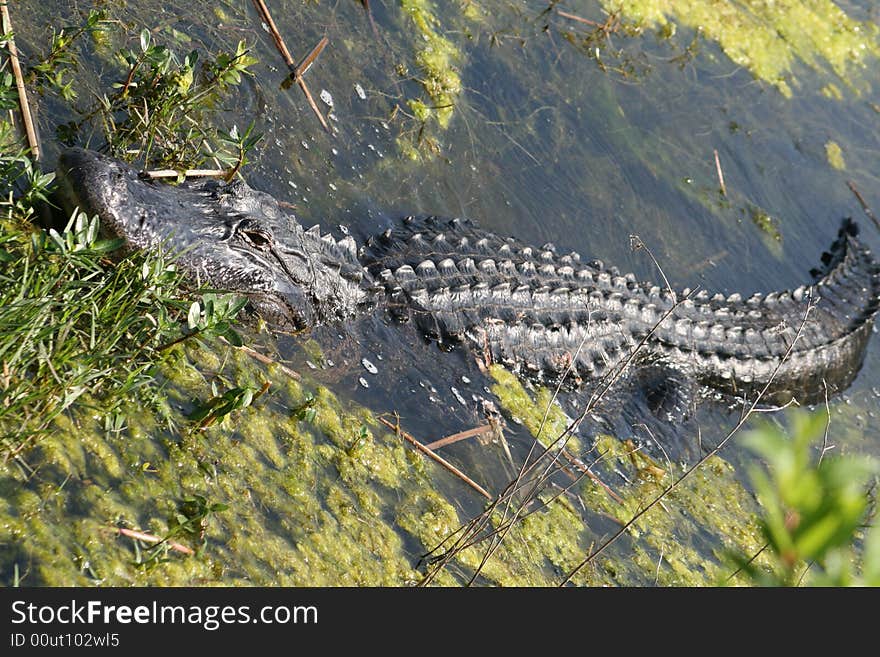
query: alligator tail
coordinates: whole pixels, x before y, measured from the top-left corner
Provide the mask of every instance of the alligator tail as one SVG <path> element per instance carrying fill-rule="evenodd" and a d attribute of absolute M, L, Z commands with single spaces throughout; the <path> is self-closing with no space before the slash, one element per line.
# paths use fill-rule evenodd
<path fill-rule="evenodd" d="M 538 249 L 483 231 L 467 220 L 446 220 L 433 217 L 413 217 L 367 242 L 360 260 L 386 292 L 389 312 L 399 320 L 413 320 L 426 336 L 441 343 L 470 342 L 484 358 L 534 377 L 568 378 L 571 383 L 602 377 L 630 363 L 668 373 L 671 379 L 688 379 L 738 396 L 757 389 L 781 400 L 797 391 L 800 401 L 817 400 L 826 389 L 831 392 L 845 388 L 859 371 L 880 299 L 880 270 L 868 250 L 858 240 L 856 223 L 846 220 L 818 270 L 813 284 L 788 291 L 750 296 L 681 292 L 677 294 L 594 261 L 586 263 L 575 253 L 560 256 L 550 244 Z"/>
<path fill-rule="evenodd" d="M 794 397 L 803 403 L 811 403 L 848 386 L 860 369 L 880 302 L 880 268 L 868 249 L 858 239 L 858 226 L 847 218 L 842 224 L 836 240 L 822 258 L 821 266 L 813 270 L 814 283 L 783 292 L 754 295 L 746 300 L 735 294 L 728 297 L 699 294 L 681 303 L 658 330 L 654 347 L 670 361 L 691 370 L 700 382 L 736 394 L 761 391 L 773 399 L 784 403 Z"/>

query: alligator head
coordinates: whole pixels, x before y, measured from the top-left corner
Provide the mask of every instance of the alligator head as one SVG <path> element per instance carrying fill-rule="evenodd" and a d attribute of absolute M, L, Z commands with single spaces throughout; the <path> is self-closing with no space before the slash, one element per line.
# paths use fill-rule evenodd
<path fill-rule="evenodd" d="M 91 215 L 98 215 L 104 234 L 124 239 L 127 250 L 163 248 L 177 255 L 177 265 L 195 285 L 247 295 L 253 310 L 275 327 L 298 331 L 321 323 L 354 316 L 372 303 L 372 283 L 358 262 L 355 242 L 350 236 L 339 240 L 321 234 L 317 226 L 306 230 L 268 194 L 256 191 L 240 181 L 230 183 L 208 180 L 173 185 L 150 181 L 122 161 L 87 150 L 72 147 L 61 154 L 57 171 L 59 184 L 58 197 L 67 213 L 77 208 Z"/>

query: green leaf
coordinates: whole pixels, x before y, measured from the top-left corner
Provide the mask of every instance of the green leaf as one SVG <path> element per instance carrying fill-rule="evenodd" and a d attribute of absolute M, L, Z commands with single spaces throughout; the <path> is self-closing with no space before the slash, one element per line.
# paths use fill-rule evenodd
<path fill-rule="evenodd" d="M 116 239 L 99 240 L 92 244 L 91 251 L 98 253 L 108 253 L 117 250 L 125 244 L 125 240 L 121 238 L 114 238 Z"/>
<path fill-rule="evenodd" d="M 236 347 L 241 347 L 243 344 L 243 340 L 239 334 L 235 330 L 229 327 L 220 334 L 231 344 Z"/>

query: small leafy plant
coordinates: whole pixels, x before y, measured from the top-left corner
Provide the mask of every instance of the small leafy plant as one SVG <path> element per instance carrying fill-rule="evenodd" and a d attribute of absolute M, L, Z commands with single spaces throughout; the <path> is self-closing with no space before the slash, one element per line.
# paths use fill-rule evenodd
<path fill-rule="evenodd" d="M 123 70 L 121 80 L 113 84 L 113 92 L 102 96 L 97 108 L 83 120 L 98 117 L 111 154 L 126 160 L 139 159 L 148 167 L 183 169 L 201 165 L 207 158 L 214 158 L 238 170 L 245 162 L 244 155 L 259 139 L 250 126 L 240 136 L 237 129 L 226 132 L 213 128 L 207 117 L 233 87 L 237 86 L 256 60 L 250 55 L 244 41 L 239 42 L 234 54 L 220 53 L 212 60 L 200 64 L 198 51 L 194 50 L 182 58 L 163 45 L 154 43 L 149 29 L 140 33 L 139 48 L 122 51 L 116 56 Z"/>
<path fill-rule="evenodd" d="M 752 583 L 759 585 L 790 586 L 802 584 L 843 586 L 852 585 L 880 586 L 880 526 L 866 527 L 871 515 L 870 483 L 880 471 L 877 461 L 861 456 L 834 456 L 814 460 L 812 447 L 823 434 L 825 421 L 822 415 L 797 412 L 791 415 L 791 437 L 778 427 L 769 423 L 747 435 L 746 444 L 767 461 L 768 471 L 754 467 L 751 473 L 757 495 L 764 509 L 761 525 L 767 543 L 762 566 L 755 560 L 739 556 L 735 560 Z M 857 540 L 864 530 L 864 541 Z"/>
<path fill-rule="evenodd" d="M 78 39 L 85 35 L 93 35 L 107 29 L 109 23 L 105 10 L 92 9 L 81 26 L 69 26 L 53 31 L 48 54 L 30 69 L 28 81 L 38 87 L 47 86 L 53 89 L 67 102 L 73 102 L 77 97 L 71 73 L 77 66 L 77 60 L 72 47 Z"/>
<path fill-rule="evenodd" d="M 213 396 L 206 402 L 200 405 L 189 415 L 189 419 L 194 422 L 199 430 L 203 430 L 222 420 L 234 412 L 248 407 L 268 389 L 268 382 L 260 390 L 249 386 L 238 386 L 221 393 L 215 383 L 211 383 Z"/>
<path fill-rule="evenodd" d="M 186 302 L 181 280 L 172 260 L 160 250 L 133 253 L 112 262 L 121 241 L 102 239 L 98 219 L 76 211 L 64 231 L 46 231 L 0 226 L 0 351 L 0 458 L 9 458 L 23 451 L 48 429 L 55 418 L 83 397 L 120 425 L 125 400 L 135 400 L 144 405 L 155 406 L 155 369 L 172 345 L 194 336 L 211 337 L 223 336 L 233 343 L 242 341 L 229 324 L 245 302 L 232 296 L 209 294 L 194 302 Z"/>

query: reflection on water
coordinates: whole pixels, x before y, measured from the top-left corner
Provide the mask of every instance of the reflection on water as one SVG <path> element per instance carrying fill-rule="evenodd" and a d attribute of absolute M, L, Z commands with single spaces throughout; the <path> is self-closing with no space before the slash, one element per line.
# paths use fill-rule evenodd
<path fill-rule="evenodd" d="M 810 50 L 803 41 L 769 83 L 747 59 L 733 32 L 701 39 L 683 13 L 666 13 L 670 23 L 633 23 L 646 6 L 613 24 L 597 3 L 577 2 L 564 12 L 586 20 L 570 19 L 544 2 L 434 3 L 371 3 L 373 31 L 360 3 L 292 4 L 274 17 L 297 59 L 326 35 L 331 43 L 305 77 L 334 132 L 325 134 L 296 86 L 281 91 L 287 70 L 248 3 L 213 3 L 210 10 L 188 6 L 147 14 L 144 6 L 126 8 L 128 21 L 149 20 L 157 34 L 182 52 L 194 47 L 218 48 L 247 38 L 260 62 L 222 118 L 242 126 L 253 120 L 265 137 L 246 176 L 251 185 L 291 202 L 304 225 L 345 226 L 360 240 L 385 228 L 403 214 L 420 213 L 470 217 L 492 231 L 602 259 L 644 278 L 660 278 L 645 252 L 630 252 L 631 233 L 648 245 L 673 286 L 747 293 L 792 287 L 806 282 L 844 215 L 859 218 L 866 243 L 880 250 L 880 233 L 866 220 L 848 181 L 876 208 L 880 208 L 880 88 L 875 59 L 868 66 Z M 317 377 L 343 399 L 354 399 L 377 413 L 398 411 L 407 429 L 429 441 L 481 423 L 477 401 L 493 398 L 492 381 L 465 352 L 444 353 L 408 328 L 387 324 L 380 315 L 349 326 L 324 328 L 309 336 L 322 352 L 320 364 L 303 340 L 281 340 L 282 356 L 304 370 L 315 364 Z M 680 426 L 646 419 L 638 402 L 622 400 L 581 427 L 584 449 L 599 431 L 637 440 L 662 459 L 693 460 L 737 420 L 722 404 L 709 404 Z M 880 349 L 875 338 L 856 384 L 831 404 L 835 445 L 844 449 L 880 455 L 880 433 L 875 422 Z M 510 458 L 498 451 L 488 463 L 478 444 L 464 441 L 449 452 L 495 489 L 501 489 L 529 448 L 526 432 L 513 428 Z M 104 81 L 114 78 L 109 46 L 84 45 L 80 59 Z M 20 3 L 22 20 L 33 20 L 22 32 L 20 48 L 44 42 L 37 3 Z M 854 20 L 865 21 L 867 51 L 877 53 L 876 16 L 869 4 L 848 3 Z M 47 98 L 40 114 L 44 138 L 71 114 Z M 565 392 L 561 397 L 564 412 L 575 417 L 584 397 Z M 744 458 L 734 443 L 724 454 L 733 464 Z M 774 16 L 767 28 L 785 31 L 785 17 Z M 88 75 L 79 98 L 89 98 Z"/>

